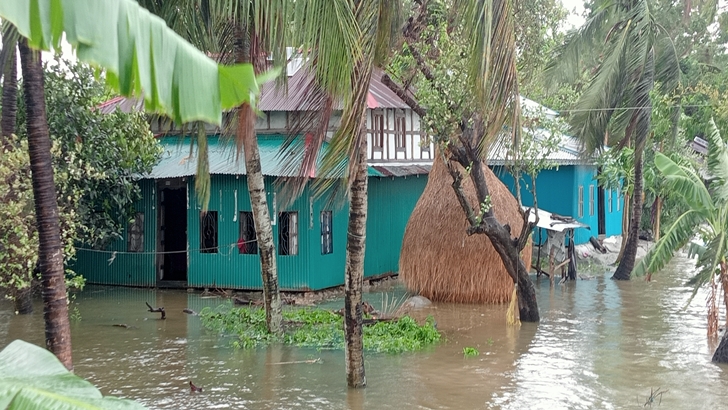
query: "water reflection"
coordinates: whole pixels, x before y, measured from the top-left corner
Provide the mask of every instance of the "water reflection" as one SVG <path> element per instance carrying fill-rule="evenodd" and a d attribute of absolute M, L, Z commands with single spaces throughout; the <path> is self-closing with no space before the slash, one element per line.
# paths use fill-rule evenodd
<path fill-rule="evenodd" d="M 680 260 L 650 283 L 639 280 L 615 283 L 606 273 L 592 280 L 553 286 L 547 281 L 536 282 L 542 317 L 541 324 L 523 324 L 519 331 L 505 326 L 505 307 L 441 304 L 417 313 L 420 319 L 432 314 L 446 337 L 442 344 L 425 352 L 397 356 L 366 354 L 368 388 L 362 391 L 346 389 L 343 352 L 274 346 L 252 351 L 232 350 L 228 340 L 205 331 L 197 317 L 181 313 L 185 307 L 196 311 L 222 303 L 219 298 L 204 298 L 195 293 L 141 289 L 94 287 L 78 294 L 75 304 L 83 320 L 72 324 L 76 372 L 101 388 L 104 393 L 136 399 L 151 408 L 340 409 L 526 409 L 605 409 L 642 408 L 651 388 L 669 390 L 662 398 L 664 408 L 720 408 L 728 397 L 728 377 L 723 368 L 710 363 L 711 348 L 706 340 L 705 294 L 699 293 L 692 304 L 683 309 L 692 289 L 684 285 L 692 270 L 692 261 Z M 0 302 L 0 348 L 19 337 L 43 346 L 42 308 L 38 300 L 35 315 L 13 316 L 10 303 Z M 147 312 L 144 302 L 167 308 L 167 320 L 159 320 L 159 314 Z M 480 352 L 479 357 L 463 357 L 463 347 L 476 347 Z M 205 391 L 192 395 L 187 383 L 191 380 Z M 381 303 L 381 296 L 372 293 L 366 297 L 373 304 Z M 294 363 L 318 358 L 317 363 Z"/>

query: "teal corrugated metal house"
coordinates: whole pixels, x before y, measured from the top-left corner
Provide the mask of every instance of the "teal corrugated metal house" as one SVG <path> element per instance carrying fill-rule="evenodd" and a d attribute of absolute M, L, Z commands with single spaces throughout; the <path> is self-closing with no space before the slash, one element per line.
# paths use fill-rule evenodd
<path fill-rule="evenodd" d="M 208 214 L 203 215 L 194 191 L 196 162 L 195 155 L 190 156 L 189 142 L 168 136 L 161 141 L 165 149 L 162 159 L 149 177 L 140 182 L 145 198 L 136 205 L 137 216 L 120 239 L 104 250 L 79 250 L 75 267 L 91 283 L 143 286 L 211 287 L 245 289 L 262 289 L 260 269 L 243 161 L 236 162 L 234 158 L 235 147 L 215 137 L 209 138 L 209 157 L 211 173 L 211 195 Z M 275 178 L 281 176 L 277 156 L 283 137 L 265 136 L 259 142 L 276 245 L 280 287 L 285 290 L 316 290 L 343 284 L 348 212 L 346 208 L 326 208 L 322 200 L 312 198 L 307 189 L 291 206 L 280 208 L 276 197 Z M 369 277 L 397 271 L 400 246 L 407 220 L 427 181 L 426 175 L 386 176 L 370 167 L 368 232 L 365 275 Z"/>
<path fill-rule="evenodd" d="M 236 161 L 234 144 L 214 135 L 207 140 L 211 179 L 209 211 L 203 215 L 194 190 L 197 155 L 191 154 L 189 140 L 169 135 L 159 139 L 164 148 L 163 156 L 150 174 L 140 181 L 144 198 L 136 205 L 137 216 L 124 232 L 121 239 L 100 250 L 79 249 L 74 269 L 91 283 L 136 286 L 209 287 L 244 289 L 262 289 L 259 262 L 243 160 Z M 281 208 L 276 196 L 276 178 L 294 176 L 286 174 L 279 153 L 283 137 L 298 119 L 299 112 L 293 110 L 304 102 L 305 97 L 294 90 L 305 83 L 305 75 L 295 74 L 289 81 L 289 94 L 279 93 L 271 87 L 264 88 L 260 102 L 261 113 L 256 125 L 276 248 L 280 288 L 284 290 L 318 290 L 343 284 L 348 207 L 327 208 L 322 200 L 313 198 L 308 190 L 290 206 Z M 373 77 L 368 100 L 367 118 L 370 167 L 365 278 L 397 271 L 402 239 L 407 221 L 426 184 L 433 146 L 420 144 L 419 119 L 406 104 L 379 81 L 381 75 Z M 128 108 L 141 108 L 138 103 L 122 99 L 116 99 L 100 108 L 105 111 Z M 152 131 L 164 128 L 158 119 L 152 119 Z M 338 120 L 335 115 L 331 122 L 330 133 L 337 127 Z M 219 131 L 210 129 L 212 135 Z"/>
<path fill-rule="evenodd" d="M 598 170 L 595 164 L 579 156 L 578 143 L 570 137 L 564 136 L 557 150 L 549 156 L 549 160 L 557 167 L 541 171 L 536 178 L 536 192 L 539 208 L 559 215 L 571 217 L 588 226 L 590 229 L 575 229 L 574 234 L 574 244 L 587 243 L 590 237 L 622 235 L 623 197 L 617 192 L 604 189 L 598 186 L 596 179 Z M 509 173 L 503 159 L 494 159 L 489 162 L 497 176 L 515 193 L 514 177 Z M 532 183 L 530 177 L 525 176 L 520 185 L 523 204 L 527 206 L 533 206 L 533 197 L 530 190 Z M 536 234 L 534 240 L 539 241 Z"/>

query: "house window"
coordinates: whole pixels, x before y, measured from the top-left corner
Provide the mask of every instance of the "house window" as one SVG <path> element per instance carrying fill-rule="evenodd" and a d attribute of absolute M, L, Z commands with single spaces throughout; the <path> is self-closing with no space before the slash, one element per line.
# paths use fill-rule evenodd
<path fill-rule="evenodd" d="M 584 216 L 583 208 L 584 206 L 584 190 L 583 186 L 579 186 L 578 193 L 578 217 L 580 218 Z"/>
<path fill-rule="evenodd" d="M 590 185 L 589 188 L 589 215 L 593 217 L 595 210 L 595 198 L 594 196 L 595 192 L 594 185 Z"/>
<path fill-rule="evenodd" d="M 332 211 L 321 211 L 321 251 L 322 255 L 329 254 L 333 253 L 332 226 Z"/>
<path fill-rule="evenodd" d="M 617 201 L 616 208 L 619 213 L 621 206 L 621 197 L 622 197 L 621 193 L 618 192 L 617 197 Z"/>
<path fill-rule="evenodd" d="M 200 215 L 200 253 L 218 253 L 218 215 L 217 211 L 209 211 L 205 213 L 201 212 Z"/>
<path fill-rule="evenodd" d="M 395 147 L 396 151 L 404 152 L 406 148 L 406 119 L 403 114 L 398 114 L 395 118 Z"/>
<path fill-rule="evenodd" d="M 239 236 L 237 246 L 240 254 L 258 254 L 258 248 L 257 239 L 252 212 L 244 211 L 239 212 Z"/>
<path fill-rule="evenodd" d="M 385 127 L 385 119 L 384 115 L 382 111 L 374 111 L 372 115 L 372 146 L 375 151 L 382 151 L 384 145 L 385 137 L 384 139 Z"/>
<path fill-rule="evenodd" d="M 298 255 L 298 212 L 282 212 L 278 214 L 279 222 L 279 255 Z"/>
<path fill-rule="evenodd" d="M 144 244 L 144 213 L 140 212 L 137 212 L 134 217 L 134 219 L 130 222 L 128 230 L 128 243 L 127 252 L 143 252 Z"/>
<path fill-rule="evenodd" d="M 608 208 L 610 213 L 614 212 L 613 211 L 613 194 L 611 189 L 607 191 L 608 193 Z"/>

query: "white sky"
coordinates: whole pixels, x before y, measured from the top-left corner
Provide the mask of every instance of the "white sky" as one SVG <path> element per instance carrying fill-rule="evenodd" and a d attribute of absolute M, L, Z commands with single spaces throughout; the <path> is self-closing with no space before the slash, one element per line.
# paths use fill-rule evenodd
<path fill-rule="evenodd" d="M 567 19 L 564 29 L 568 30 L 574 28 L 581 26 L 585 20 L 581 15 L 584 11 L 583 0 L 561 0 L 562 4 L 570 13 Z"/>

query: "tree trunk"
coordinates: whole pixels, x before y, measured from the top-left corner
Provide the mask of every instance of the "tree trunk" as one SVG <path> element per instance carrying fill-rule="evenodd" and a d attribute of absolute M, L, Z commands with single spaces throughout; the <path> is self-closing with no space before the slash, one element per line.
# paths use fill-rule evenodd
<path fill-rule="evenodd" d="M 631 210 L 631 219 L 623 256 L 611 279 L 619 280 L 629 280 L 636 261 L 636 257 L 639 241 L 639 228 L 642 214 L 643 172 L 642 149 L 635 149 L 634 165 L 635 169 L 634 174 L 634 187 Z"/>
<path fill-rule="evenodd" d="M 270 333 L 279 334 L 282 330 L 282 311 L 277 272 L 276 251 L 273 239 L 273 233 L 267 200 L 257 140 L 254 129 L 244 132 L 243 146 L 246 168 L 247 180 L 258 244 L 266 315 L 266 324 Z M 242 126 L 254 126 L 254 120 L 243 120 L 253 117 L 254 113 L 249 104 L 245 104 L 239 108 L 239 117 L 238 134 Z"/>
<path fill-rule="evenodd" d="M 500 223 L 493 214 L 492 209 L 484 214 L 480 222 L 475 218 L 476 212 L 471 206 L 462 188 L 462 175 L 457 171 L 452 162 L 457 162 L 464 168 L 471 166 L 470 177 L 475 188 L 478 204 L 484 203 L 489 194 L 482 162 L 473 154 L 477 151 L 471 148 L 465 148 L 459 149 L 453 146 L 450 150 L 453 157 L 447 159 L 448 170 L 453 178 L 452 186 L 469 222 L 468 234 L 485 234 L 488 238 L 501 259 L 506 270 L 518 287 L 518 301 L 520 320 L 524 322 L 538 322 L 540 319 L 534 286 L 531 280 L 526 267 L 521 259 L 518 239 L 511 238 L 510 230 Z"/>
<path fill-rule="evenodd" d="M 663 201 L 661 197 L 657 196 L 654 203 L 654 217 L 652 231 L 653 229 L 653 240 L 655 243 L 659 241 L 660 237 L 661 221 L 661 217 L 662 205 Z"/>
<path fill-rule="evenodd" d="M 0 121 L 0 147 L 11 149 L 8 137 L 16 132 L 17 102 L 17 57 L 15 51 L 16 45 L 12 44 L 13 51 L 8 56 L 8 63 L 3 76 L 2 101 L 2 117 Z M 33 312 L 32 295 L 32 291 L 29 285 L 26 289 L 13 289 L 13 294 L 15 312 L 19 314 L 29 314 Z M 3 50 L 11 46 L 9 37 L 3 40 Z"/>
<path fill-rule="evenodd" d="M 346 252 L 344 325 L 345 335 L 345 355 L 347 382 L 348 386 L 354 388 L 362 388 L 366 386 L 363 351 L 362 320 L 362 292 L 364 272 L 364 262 L 367 210 L 367 191 L 368 187 L 367 168 L 367 155 L 366 136 L 363 136 L 356 164 L 358 170 L 355 178 L 351 185 L 349 195 L 350 201 L 348 231 Z M 359 133 L 365 133 L 363 123 Z"/>
<path fill-rule="evenodd" d="M 712 358 L 712 361 L 718 363 L 728 363 L 728 327 L 724 328 L 723 336 Z M 728 310 L 728 270 L 726 262 L 721 262 L 720 266 L 721 272 L 721 285 L 723 289 L 724 297 L 724 301 Z M 726 320 L 727 326 L 728 326 L 728 311 L 726 310 L 727 315 Z"/>
<path fill-rule="evenodd" d="M 624 193 L 624 202 L 622 208 L 623 209 L 622 226 L 621 234 L 622 238 L 619 252 L 614 264 L 618 264 L 621 260 L 624 254 L 625 245 L 626 245 L 627 234 L 629 230 L 630 210 L 631 205 L 632 207 L 631 197 L 628 193 Z"/>
<path fill-rule="evenodd" d="M 3 147 L 7 147 L 8 142 L 6 137 L 15 133 L 17 109 L 17 61 L 15 52 L 11 52 L 9 56 L 9 61 L 3 76 L 2 103 L 2 118 L 0 122 L 0 140 Z M 9 41 L 4 41 L 3 48 L 10 47 Z"/>
<path fill-rule="evenodd" d="M 251 106 L 246 103 L 238 108 L 238 121 L 236 133 L 236 140 L 243 149 L 245 161 L 247 181 L 259 252 L 266 318 L 266 324 L 269 332 L 279 335 L 282 331 L 282 308 L 278 283 L 276 252 L 273 236 L 273 232 L 265 188 L 255 127 L 255 114 Z M 246 63 L 251 62 L 251 54 L 250 35 L 240 25 L 236 24 L 235 31 L 235 45 L 236 59 L 238 63 Z"/>
<path fill-rule="evenodd" d="M 39 264 L 41 272 L 45 327 L 46 345 L 69 370 L 73 370 L 71 346 L 71 337 L 64 272 L 63 248 L 61 240 L 59 216 L 51 155 L 51 143 L 47 121 L 44 94 L 43 72 L 40 53 L 29 49 L 24 39 L 19 43 L 27 112 L 28 143 L 36 216 L 39 238 Z"/>

